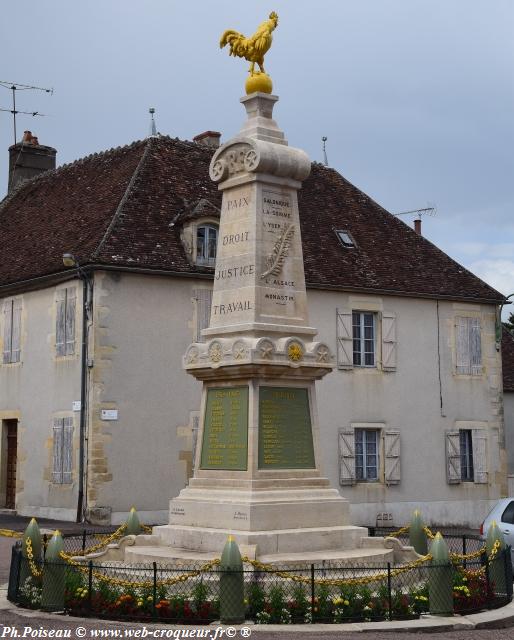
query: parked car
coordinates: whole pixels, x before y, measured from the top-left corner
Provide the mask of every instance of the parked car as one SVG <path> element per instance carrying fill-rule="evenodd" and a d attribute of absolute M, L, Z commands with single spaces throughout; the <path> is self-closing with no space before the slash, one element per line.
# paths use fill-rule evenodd
<path fill-rule="evenodd" d="M 506 544 L 511 546 L 511 555 L 514 568 L 514 555 L 512 550 L 514 546 L 514 497 L 507 497 L 499 500 L 492 509 L 480 526 L 480 535 L 485 541 L 489 527 L 494 520 L 497 523 L 504 536 Z"/>

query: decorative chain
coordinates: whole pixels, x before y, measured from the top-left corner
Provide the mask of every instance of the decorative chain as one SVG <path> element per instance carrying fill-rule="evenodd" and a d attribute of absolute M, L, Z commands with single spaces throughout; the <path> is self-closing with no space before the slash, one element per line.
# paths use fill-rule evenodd
<path fill-rule="evenodd" d="M 72 555 L 78 556 L 82 556 L 93 553 L 101 549 L 122 536 L 123 532 L 127 526 L 125 522 L 118 529 L 108 536 L 104 536 L 102 540 L 97 544 L 83 550 L 77 552 Z"/>
<path fill-rule="evenodd" d="M 34 557 L 32 545 L 32 541 L 30 537 L 25 538 L 25 544 L 28 562 L 32 575 L 39 578 L 43 575 L 43 571 L 38 568 L 34 560 Z"/>
<path fill-rule="evenodd" d="M 0 536 L 2 537 L 6 537 L 19 538 L 23 537 L 23 533 L 18 532 L 13 530 L 5 529 L 0 529 Z"/>
<path fill-rule="evenodd" d="M 395 538 L 396 538 L 408 532 L 410 527 L 409 528 L 409 525 L 403 527 L 398 530 L 387 535 L 386 537 Z"/>

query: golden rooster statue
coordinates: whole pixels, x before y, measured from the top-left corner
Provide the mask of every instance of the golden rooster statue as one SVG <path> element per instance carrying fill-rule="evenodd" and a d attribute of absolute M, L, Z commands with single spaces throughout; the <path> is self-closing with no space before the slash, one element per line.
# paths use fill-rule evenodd
<path fill-rule="evenodd" d="M 272 43 L 272 33 L 277 26 L 278 22 L 278 15 L 274 11 L 269 14 L 269 19 L 261 23 L 252 37 L 248 38 L 234 30 L 226 30 L 221 37 L 220 42 L 220 48 L 224 47 L 228 44 L 230 48 L 230 55 L 244 58 L 251 63 L 249 70 L 250 76 L 247 82 L 247 92 L 249 92 L 249 82 L 251 77 L 258 76 L 264 74 L 265 77 L 256 82 L 250 83 L 252 87 L 258 87 L 253 89 L 271 93 L 271 79 L 267 75 L 264 68 L 264 56 L 270 48 Z M 260 71 L 255 72 L 255 64 L 259 65 Z"/>

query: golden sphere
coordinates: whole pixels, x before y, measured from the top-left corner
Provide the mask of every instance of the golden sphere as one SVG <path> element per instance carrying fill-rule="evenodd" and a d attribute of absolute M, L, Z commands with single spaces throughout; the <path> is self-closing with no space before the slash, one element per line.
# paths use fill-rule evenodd
<path fill-rule="evenodd" d="M 260 92 L 264 93 L 271 94 L 273 88 L 272 81 L 269 75 L 262 73 L 256 73 L 253 75 L 249 75 L 246 81 L 245 86 L 246 93 L 247 95 L 251 94 L 255 92 Z"/>

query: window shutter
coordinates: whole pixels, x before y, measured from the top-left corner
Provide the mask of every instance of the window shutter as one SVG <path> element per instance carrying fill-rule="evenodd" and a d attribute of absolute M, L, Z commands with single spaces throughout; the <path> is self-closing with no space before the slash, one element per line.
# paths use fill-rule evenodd
<path fill-rule="evenodd" d="M 385 464 L 385 483 L 388 485 L 400 484 L 400 432 L 397 430 L 387 430 L 384 434 Z"/>
<path fill-rule="evenodd" d="M 472 447 L 473 461 L 474 483 L 486 484 L 488 482 L 487 461 L 487 429 L 472 429 Z"/>
<path fill-rule="evenodd" d="M 456 373 L 461 374 L 471 374 L 470 364 L 469 341 L 469 326 L 466 318 L 460 317 L 456 317 Z"/>
<path fill-rule="evenodd" d="M 470 353 L 471 375 L 481 375 L 482 373 L 481 335 L 480 318 L 469 318 L 468 321 L 470 325 L 469 331 L 470 341 Z"/>
<path fill-rule="evenodd" d="M 68 417 L 63 419 L 63 432 L 62 455 L 62 483 L 72 483 L 73 453 L 73 417 Z"/>
<path fill-rule="evenodd" d="M 56 356 L 64 356 L 66 352 L 65 347 L 65 328 L 66 294 L 66 289 L 58 289 L 56 293 Z"/>
<path fill-rule="evenodd" d="M 355 440 L 354 429 L 349 430 L 340 430 L 339 433 L 340 483 L 342 486 L 355 485 Z"/>
<path fill-rule="evenodd" d="M 63 478 L 62 470 L 63 466 L 62 456 L 63 444 L 63 420 L 59 418 L 54 419 L 53 434 L 53 483 L 63 483 Z"/>
<path fill-rule="evenodd" d="M 74 354 L 75 350 L 75 327 L 76 305 L 76 288 L 66 288 L 66 295 L 65 318 L 65 354 L 68 355 Z"/>
<path fill-rule="evenodd" d="M 212 298 L 212 289 L 196 289 L 194 292 L 194 297 L 196 301 L 196 342 L 204 342 L 205 340 L 201 334 L 201 331 L 209 326 Z"/>
<path fill-rule="evenodd" d="M 12 324 L 12 333 L 11 356 L 11 362 L 20 362 L 21 340 L 21 320 L 22 304 L 21 299 L 16 299 L 13 301 Z"/>
<path fill-rule="evenodd" d="M 396 371 L 396 315 L 391 312 L 384 312 L 382 315 L 382 369 L 385 371 Z"/>
<path fill-rule="evenodd" d="M 461 483 L 460 441 L 460 434 L 458 430 L 446 431 L 446 455 L 447 477 L 447 482 L 451 484 Z"/>
<path fill-rule="evenodd" d="M 336 309 L 337 319 L 337 358 L 338 368 L 343 369 L 353 369 L 353 337 L 352 312 L 350 311 Z"/>
<path fill-rule="evenodd" d="M 12 344 L 12 315 L 13 301 L 9 300 L 4 303 L 4 333 L 3 356 L 3 363 L 6 364 L 11 362 Z"/>

